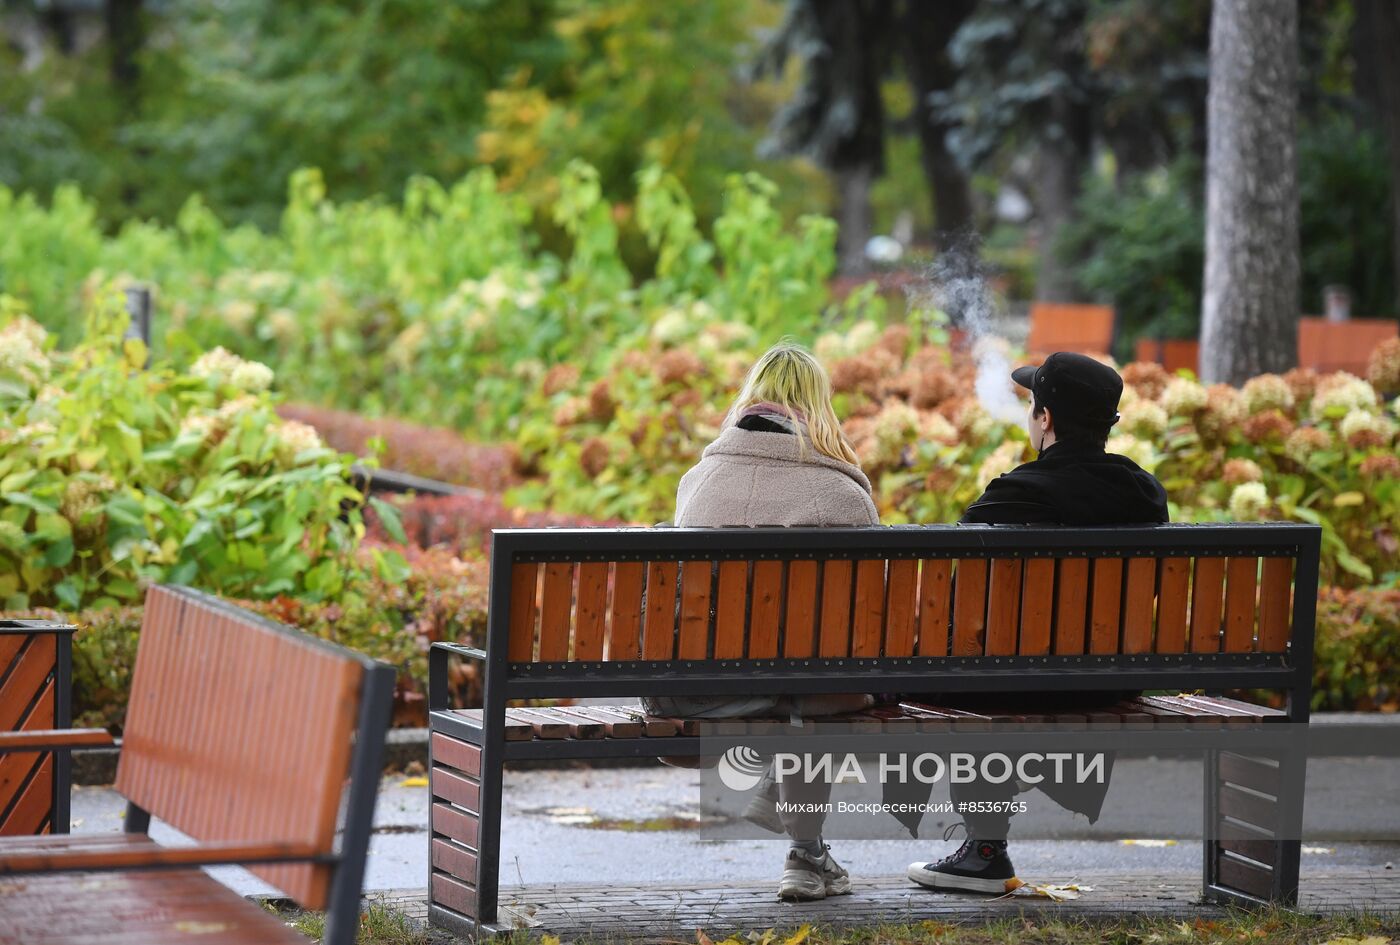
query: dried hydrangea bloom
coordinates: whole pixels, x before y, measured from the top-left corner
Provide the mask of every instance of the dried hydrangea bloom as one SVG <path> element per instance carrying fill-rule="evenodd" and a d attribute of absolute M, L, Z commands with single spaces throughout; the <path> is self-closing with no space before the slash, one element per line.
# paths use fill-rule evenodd
<path fill-rule="evenodd" d="M 665 352 L 655 363 L 655 376 L 662 384 L 685 383 L 705 373 L 705 365 L 695 353 L 682 349 L 676 349 Z"/>
<path fill-rule="evenodd" d="M 578 382 L 580 375 L 579 368 L 572 364 L 566 363 L 561 363 L 550 368 L 545 375 L 541 385 L 541 390 L 544 396 L 551 397 L 557 393 L 571 389 Z"/>
<path fill-rule="evenodd" d="M 611 461 L 611 451 L 606 441 L 599 437 L 594 436 L 587 439 L 582 446 L 580 454 L 580 465 L 584 471 L 591 479 L 595 479 L 607 469 Z"/>
<path fill-rule="evenodd" d="M 1277 409 L 1255 414 L 1247 418 L 1241 427 L 1244 438 L 1252 444 L 1261 444 L 1266 442 L 1286 440 L 1295 430 L 1294 422 Z"/>
<path fill-rule="evenodd" d="M 1254 414 L 1275 410 L 1285 413 L 1291 412 L 1295 403 L 1294 393 L 1286 380 L 1281 376 L 1274 374 L 1264 374 L 1251 379 L 1244 384 L 1241 392 L 1248 412 Z"/>
<path fill-rule="evenodd" d="M 1160 364 L 1149 362 L 1135 362 L 1125 366 L 1121 373 L 1125 387 L 1125 394 L 1129 388 L 1140 396 L 1152 400 L 1157 400 L 1170 382 L 1171 376 Z"/>
<path fill-rule="evenodd" d="M 1389 446 L 1395 435 L 1395 424 L 1383 415 L 1377 415 L 1358 408 L 1349 412 L 1339 423 L 1338 428 L 1343 440 L 1353 449 L 1360 450 Z"/>
<path fill-rule="evenodd" d="M 1364 478 L 1373 479 L 1393 479 L 1400 478 L 1400 457 L 1392 453 L 1377 453 L 1364 458 L 1360 466 L 1360 473 Z"/>
<path fill-rule="evenodd" d="M 1378 390 L 1387 392 L 1400 391 L 1400 338 L 1392 338 L 1383 342 L 1373 350 L 1368 363 L 1368 380 Z"/>
<path fill-rule="evenodd" d="M 1260 482 L 1248 482 L 1235 486 L 1229 499 L 1228 506 L 1232 518 L 1238 521 L 1254 521 L 1263 518 L 1272 505 L 1266 486 Z"/>
<path fill-rule="evenodd" d="M 1227 440 L 1231 431 L 1236 430 L 1243 422 L 1247 414 L 1243 398 L 1238 390 L 1227 384 L 1215 384 L 1205 389 L 1207 400 L 1204 410 L 1200 411 L 1196 421 L 1198 431 L 1207 439 L 1218 442 Z"/>
<path fill-rule="evenodd" d="M 1261 482 L 1263 478 L 1263 472 L 1259 465 L 1250 459 L 1242 458 L 1234 458 L 1227 461 L 1224 466 L 1221 477 L 1226 484 L 1237 485 L 1248 482 Z"/>

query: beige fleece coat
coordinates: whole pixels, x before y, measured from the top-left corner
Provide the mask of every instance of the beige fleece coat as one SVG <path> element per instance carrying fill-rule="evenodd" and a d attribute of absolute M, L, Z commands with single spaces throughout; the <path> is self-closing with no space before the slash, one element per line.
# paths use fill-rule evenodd
<path fill-rule="evenodd" d="M 678 527 L 771 526 L 864 526 L 880 524 L 867 476 L 856 466 L 821 454 L 807 444 L 804 454 L 799 454 L 799 436 L 792 434 L 744 430 L 738 427 L 728 427 L 704 450 L 700 462 L 686 473 L 679 484 L 674 525 Z"/>

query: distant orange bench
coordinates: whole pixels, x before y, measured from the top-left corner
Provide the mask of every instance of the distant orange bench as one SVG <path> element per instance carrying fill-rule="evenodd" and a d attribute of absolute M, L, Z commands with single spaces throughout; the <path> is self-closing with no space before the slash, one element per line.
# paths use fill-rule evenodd
<path fill-rule="evenodd" d="M 307 945 L 304 936 L 199 870 L 201 866 L 241 864 L 309 909 L 327 910 L 324 945 L 352 945 L 357 935 L 363 873 L 396 673 L 393 668 L 188 588 L 155 586 L 148 591 L 115 789 L 128 799 L 124 833 L 0 838 L 0 941 L 38 945 L 104 945 L 109 942 L 173 943 L 208 942 Z M 0 754 L 112 743 L 103 730 L 53 730 L 0 734 Z M 163 846 L 147 835 L 152 815 L 197 841 L 193 846 Z M 341 843 L 335 844 L 342 799 L 345 811 Z"/>
<path fill-rule="evenodd" d="M 1400 323 L 1392 319 L 1353 319 L 1341 322 L 1331 322 L 1321 317 L 1301 317 L 1298 323 L 1298 344 L 1299 366 L 1321 372 L 1346 371 L 1365 378 L 1371 353 L 1383 341 L 1395 338 L 1400 334 Z"/>
<path fill-rule="evenodd" d="M 1113 339 L 1115 315 L 1112 306 L 1036 302 L 1031 305 L 1027 351 L 1033 354 L 1047 355 L 1057 351 L 1068 351 L 1094 355 L 1105 355 L 1109 353 Z"/>

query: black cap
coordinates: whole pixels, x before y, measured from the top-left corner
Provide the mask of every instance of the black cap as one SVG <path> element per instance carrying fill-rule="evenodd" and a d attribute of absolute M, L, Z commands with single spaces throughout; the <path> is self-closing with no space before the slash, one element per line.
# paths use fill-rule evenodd
<path fill-rule="evenodd" d="M 1069 352 L 1056 352 L 1048 357 L 1039 367 L 1023 366 L 1012 372 L 1012 379 L 1019 385 L 1033 391 L 1037 404 L 1050 408 L 1053 414 L 1080 422 L 1112 424 L 1118 421 L 1118 406 L 1124 382 L 1114 369 L 1088 356 Z"/>

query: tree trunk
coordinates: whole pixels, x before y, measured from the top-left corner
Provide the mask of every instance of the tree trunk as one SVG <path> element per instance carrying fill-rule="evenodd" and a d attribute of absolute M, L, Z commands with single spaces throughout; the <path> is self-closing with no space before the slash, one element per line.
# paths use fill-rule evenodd
<path fill-rule="evenodd" d="M 1201 351 L 1200 362 L 1204 381 L 1238 384 L 1259 373 L 1284 371 L 1297 363 L 1296 337 L 1300 279 L 1299 212 L 1296 148 L 1298 53 L 1297 0 L 1216 0 L 1212 14 L 1208 116 L 1207 196 Z"/>
<path fill-rule="evenodd" d="M 1394 52 L 1400 48 L 1400 6 L 1393 0 L 1356 0 L 1354 45 L 1357 64 L 1355 85 L 1358 96 L 1368 103 L 1388 147 L 1391 191 L 1391 210 L 1394 229 L 1391 250 L 1393 271 L 1397 295 L 1393 303 L 1395 313 L 1400 315 L 1400 59 Z"/>
<path fill-rule="evenodd" d="M 1062 228 L 1073 219 L 1082 176 L 1089 164 L 1092 140 L 1092 122 L 1087 106 L 1070 101 L 1062 93 L 1051 101 L 1052 123 L 1062 130 L 1061 134 L 1041 145 L 1037 158 L 1037 186 L 1035 190 L 1035 207 L 1039 233 L 1038 259 L 1035 295 L 1038 300 L 1069 302 L 1081 301 L 1074 277 L 1073 266 L 1061 258 L 1058 248 Z"/>
<path fill-rule="evenodd" d="M 958 76 L 947 56 L 947 44 L 975 5 L 975 0 L 940 0 L 937 4 L 910 0 L 900 8 L 896 24 L 900 54 L 915 100 L 913 118 L 920 140 L 922 169 L 931 192 L 935 230 L 943 234 L 953 234 L 972 227 L 973 208 L 968 178 L 947 147 L 946 135 L 951 126 L 935 117 L 929 98 L 931 93 L 951 89 Z"/>
<path fill-rule="evenodd" d="M 871 186 L 876 175 L 874 169 L 868 164 L 834 169 L 838 190 L 838 267 L 842 275 L 862 275 L 869 271 L 869 263 L 865 253 L 865 246 L 873 232 L 873 212 L 870 197 Z"/>

